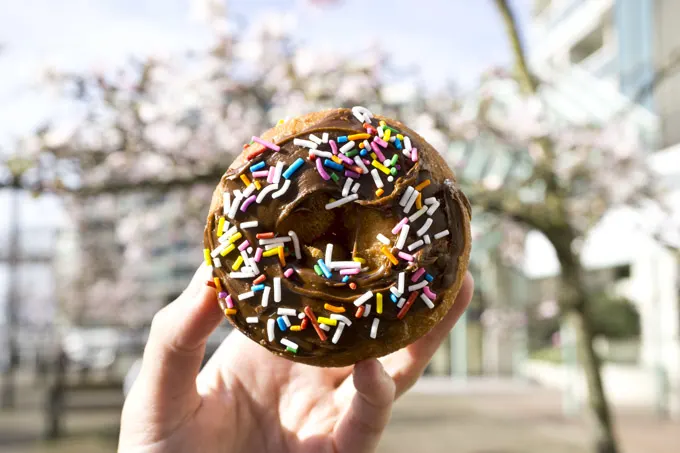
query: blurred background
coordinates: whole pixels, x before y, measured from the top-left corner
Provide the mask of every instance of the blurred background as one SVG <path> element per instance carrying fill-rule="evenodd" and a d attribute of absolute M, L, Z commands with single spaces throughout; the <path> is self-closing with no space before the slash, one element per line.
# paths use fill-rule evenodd
<path fill-rule="evenodd" d="M 153 313 L 180 294 L 202 259 L 202 231 L 213 186 L 249 137 L 271 127 L 280 119 L 323 108 L 359 105 L 406 122 L 435 146 L 455 170 L 473 205 L 473 253 L 471 267 L 477 286 L 472 304 L 413 391 L 399 402 L 379 452 L 480 452 L 676 452 L 680 443 L 680 32 L 680 4 L 675 0 L 398 0 L 365 2 L 357 0 L 25 0 L 0 2 L 0 452 L 114 452 L 123 398 L 141 354 Z M 211 350 L 230 332 L 225 324 L 211 337 Z"/>

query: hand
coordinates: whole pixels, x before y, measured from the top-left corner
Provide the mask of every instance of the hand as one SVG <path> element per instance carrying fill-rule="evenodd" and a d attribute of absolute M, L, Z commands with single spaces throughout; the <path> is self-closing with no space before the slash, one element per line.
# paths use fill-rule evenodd
<path fill-rule="evenodd" d="M 205 267 L 200 269 L 187 289 L 178 299 L 163 309 L 154 317 L 140 372 L 126 400 L 122 415 L 119 452 L 253 452 L 306 452 L 361 453 L 374 451 L 390 416 L 393 401 L 413 385 L 422 373 L 437 348 L 470 302 L 473 289 L 472 278 L 468 275 L 452 309 L 434 329 L 415 343 L 380 360 L 367 360 L 346 368 L 321 368 L 302 365 L 273 355 L 238 332 L 230 334 L 199 374 L 207 338 L 223 319 L 213 289 L 203 284 L 211 276 Z"/>

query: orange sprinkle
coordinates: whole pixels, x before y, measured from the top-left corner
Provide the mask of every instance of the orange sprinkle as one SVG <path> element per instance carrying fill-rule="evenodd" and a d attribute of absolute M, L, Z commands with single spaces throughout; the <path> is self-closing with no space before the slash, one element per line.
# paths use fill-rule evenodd
<path fill-rule="evenodd" d="M 367 123 L 363 123 L 363 128 L 366 129 L 372 128 L 372 126 L 371 125 Z"/>
<path fill-rule="evenodd" d="M 215 287 L 218 291 L 222 291 L 222 287 L 219 278 L 215 277 L 213 280 L 215 285 Z"/>
<path fill-rule="evenodd" d="M 409 310 L 418 296 L 419 295 L 419 291 L 413 291 L 407 301 L 397 315 L 398 319 L 403 319 L 403 318 Z"/>
<path fill-rule="evenodd" d="M 327 337 L 324 331 L 320 328 L 315 315 L 312 310 L 310 306 L 305 306 L 304 310 L 303 310 L 307 317 L 311 323 L 317 334 L 322 341 L 326 341 Z"/>
<path fill-rule="evenodd" d="M 361 306 L 357 308 L 355 315 L 356 318 L 360 318 L 362 317 L 365 310 L 365 309 L 364 305 Z"/>
<path fill-rule="evenodd" d="M 256 144 L 253 148 L 252 144 L 251 147 L 253 151 L 249 153 L 246 157 L 247 160 L 251 160 L 256 157 L 263 153 L 266 149 L 263 145 L 259 144 Z"/>
<path fill-rule="evenodd" d="M 345 312 L 345 308 L 343 307 L 336 306 L 325 303 L 324 306 L 325 309 L 334 313 L 343 313 Z"/>
<path fill-rule="evenodd" d="M 414 189 L 420 191 L 426 187 L 430 185 L 431 182 L 430 179 L 428 179 L 415 186 Z"/>
<path fill-rule="evenodd" d="M 398 265 L 398 261 L 394 255 L 392 254 L 390 250 L 388 250 L 386 246 L 382 246 L 381 248 L 381 252 L 388 258 L 393 265 Z"/>
<path fill-rule="evenodd" d="M 314 160 L 318 157 L 315 154 L 311 154 L 311 152 L 308 156 L 308 157 L 310 160 Z"/>
<path fill-rule="evenodd" d="M 237 310 L 233 308 L 228 308 L 224 310 L 225 315 L 229 316 L 230 315 L 235 315 L 237 312 Z"/>
<path fill-rule="evenodd" d="M 384 190 L 381 188 L 380 188 L 375 191 L 376 196 L 379 197 L 383 195 L 384 194 Z"/>
<path fill-rule="evenodd" d="M 352 290 L 354 290 L 358 287 L 357 286 L 355 282 L 351 282 L 350 281 L 349 286 Z"/>
<path fill-rule="evenodd" d="M 274 232 L 268 232 L 264 233 L 258 233 L 256 236 L 257 239 L 269 239 L 274 238 L 275 234 Z"/>
<path fill-rule="evenodd" d="M 205 283 L 207 287 L 208 286 L 214 288 L 216 288 L 216 286 L 214 282 L 215 281 L 209 280 L 208 279 Z"/>
<path fill-rule="evenodd" d="M 252 183 L 251 182 L 248 177 L 244 174 L 242 174 L 241 173 L 240 178 L 245 185 L 248 186 Z"/>
<path fill-rule="evenodd" d="M 356 166 L 352 166 L 346 167 L 349 169 L 359 174 L 363 174 L 363 170 L 359 167 L 355 165 Z"/>
<path fill-rule="evenodd" d="M 293 325 L 295 326 L 291 326 L 290 329 L 292 331 L 299 331 L 301 330 L 301 326 L 299 325 Z"/>
<path fill-rule="evenodd" d="M 359 145 L 359 148 L 363 149 L 365 147 L 363 142 L 362 141 Z"/>
<path fill-rule="evenodd" d="M 259 181 L 255 180 L 253 181 L 255 182 L 253 182 L 255 186 L 258 191 L 261 190 L 261 185 Z"/>
<path fill-rule="evenodd" d="M 366 133 L 358 133 L 360 134 L 356 134 L 350 135 L 347 137 L 349 141 L 360 140 L 362 140 L 367 139 L 371 137 L 370 134 Z"/>
<path fill-rule="evenodd" d="M 278 255 L 281 266 L 286 266 L 285 256 L 284 254 L 284 250 L 283 246 L 279 246 L 278 249 Z"/>
<path fill-rule="evenodd" d="M 422 193 L 418 193 L 415 203 L 416 207 L 416 209 L 421 209 L 422 207 Z"/>
<path fill-rule="evenodd" d="M 301 328 L 301 330 L 305 330 L 308 326 L 309 321 L 307 317 L 305 317 L 302 321 L 300 326 Z"/>
<path fill-rule="evenodd" d="M 262 274 L 256 278 L 253 282 L 253 285 L 256 285 L 262 283 L 266 280 L 266 275 L 264 274 Z"/>

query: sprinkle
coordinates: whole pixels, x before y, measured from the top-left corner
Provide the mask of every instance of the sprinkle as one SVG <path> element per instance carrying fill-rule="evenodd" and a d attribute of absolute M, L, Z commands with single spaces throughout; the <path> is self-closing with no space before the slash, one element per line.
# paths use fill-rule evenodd
<path fill-rule="evenodd" d="M 274 302 L 278 303 L 281 302 L 281 281 L 280 277 L 274 277 L 273 281 L 274 285 Z"/>
<path fill-rule="evenodd" d="M 432 282 L 433 280 L 433 276 L 431 274 L 427 273 L 425 276 L 425 278 L 428 282 Z"/>
<path fill-rule="evenodd" d="M 379 137 L 374 137 L 373 141 L 375 142 L 382 147 L 385 148 L 389 145 L 388 144 L 386 141 Z"/>
<path fill-rule="evenodd" d="M 421 240 L 417 240 L 419 241 L 414 242 L 407 247 L 408 251 L 410 252 L 418 248 L 423 245 L 423 241 Z"/>
<path fill-rule="evenodd" d="M 259 244 L 262 245 L 280 244 L 284 243 L 289 242 L 293 239 L 289 236 L 271 237 L 264 237 L 264 236 L 260 239 Z M 268 234 L 270 233 L 266 233 L 264 234 Z"/>
<path fill-rule="evenodd" d="M 404 139 L 404 146 L 406 150 L 410 151 L 412 148 L 412 146 L 410 138 L 407 136 L 405 136 Z"/>
<path fill-rule="evenodd" d="M 268 183 L 271 184 L 273 183 L 274 174 L 275 172 L 275 168 L 274 166 L 270 166 L 268 171 L 267 180 Z"/>
<path fill-rule="evenodd" d="M 275 237 L 275 233 L 273 232 L 265 232 L 261 233 L 258 233 L 257 232 L 256 237 L 259 241 L 261 239 L 270 239 Z"/>
<path fill-rule="evenodd" d="M 417 282 L 422 276 L 425 272 L 425 268 L 422 267 L 413 273 L 413 274 L 411 278 L 411 282 Z"/>
<path fill-rule="evenodd" d="M 214 285 L 215 283 L 215 288 L 220 292 L 222 291 L 222 287 L 220 279 L 218 277 L 214 277 L 213 279 Z"/>
<path fill-rule="evenodd" d="M 277 250 L 278 250 L 278 256 L 280 264 L 283 267 L 287 266 L 286 265 L 284 250 L 283 246 L 279 246 Z"/>
<path fill-rule="evenodd" d="M 283 161 L 279 161 L 276 165 L 274 173 L 273 181 L 273 184 L 279 184 L 284 165 Z"/>
<path fill-rule="evenodd" d="M 373 297 L 373 292 L 369 290 L 354 301 L 354 305 L 358 307 L 359 306 L 360 306 L 366 302 L 371 298 Z"/>
<path fill-rule="evenodd" d="M 233 300 L 230 294 L 225 298 L 225 302 L 228 308 L 233 308 L 234 306 Z"/>
<path fill-rule="evenodd" d="M 332 326 L 336 326 L 338 322 L 337 320 L 328 318 L 326 317 L 318 317 L 317 319 L 320 324 L 324 324 Z"/>
<path fill-rule="evenodd" d="M 352 159 L 343 154 L 339 154 L 336 158 L 335 155 L 333 160 L 337 162 L 338 163 L 343 163 L 348 166 L 350 167 L 354 167 L 353 164 L 354 163 Z"/>
<path fill-rule="evenodd" d="M 399 202 L 399 205 L 403 207 L 406 206 L 406 205 L 410 198 L 414 190 L 412 186 L 407 186 L 407 187 L 401 198 Z"/>
<path fill-rule="evenodd" d="M 424 280 L 419 283 L 412 285 L 409 286 L 408 289 L 409 292 L 416 291 L 421 289 L 428 285 L 428 281 Z"/>
<path fill-rule="evenodd" d="M 352 324 L 352 322 L 345 316 L 338 314 L 334 314 L 336 313 L 332 314 L 331 313 L 330 318 L 333 320 L 335 320 L 343 323 L 349 326 L 353 325 Z"/>
<path fill-rule="evenodd" d="M 245 300 L 254 297 L 255 293 L 254 291 L 250 291 L 241 294 L 238 296 L 239 300 Z"/>
<path fill-rule="evenodd" d="M 287 278 L 290 278 L 294 272 L 295 271 L 291 268 L 289 268 L 284 272 L 284 276 Z"/>
<path fill-rule="evenodd" d="M 280 151 L 280 147 L 270 142 L 268 142 L 258 137 L 254 136 L 251 139 L 251 141 L 258 143 L 276 152 Z"/>
<path fill-rule="evenodd" d="M 275 320 L 271 318 L 267 320 L 267 327 L 268 341 L 272 343 L 275 339 L 275 326 L 276 322 Z"/>
<path fill-rule="evenodd" d="M 340 147 L 339 151 L 344 154 L 351 150 L 355 147 L 355 143 L 354 141 L 350 141 L 346 143 L 341 147 Z"/>
<path fill-rule="evenodd" d="M 396 165 L 398 161 L 398 154 L 394 154 L 391 159 L 390 163 L 392 167 L 396 166 Z"/>
<path fill-rule="evenodd" d="M 283 315 L 279 317 L 282 318 L 284 322 L 288 328 L 291 327 L 291 323 L 290 320 L 287 315 Z"/>
<path fill-rule="evenodd" d="M 414 190 L 404 208 L 404 213 L 408 214 L 415 202 L 419 194 L 419 192 L 415 190 Z"/>
<path fill-rule="evenodd" d="M 383 310 L 383 297 L 382 293 L 378 293 L 377 295 L 376 293 L 376 311 L 378 314 L 382 314 Z"/>
<path fill-rule="evenodd" d="M 322 142 L 324 143 L 328 143 L 329 141 L 329 134 L 328 132 L 324 132 L 322 135 Z"/>
<path fill-rule="evenodd" d="M 253 281 L 253 285 L 258 285 L 262 283 L 266 280 L 266 275 L 262 274 Z"/>
<path fill-rule="evenodd" d="M 428 218 L 422 227 L 417 231 L 417 235 L 420 237 L 421 236 L 427 232 L 431 226 L 433 222 L 433 220 L 432 218 Z"/>
<path fill-rule="evenodd" d="M 314 270 L 317 275 L 322 276 L 323 276 L 323 273 L 319 265 L 317 264 L 316 263 L 313 267 Z"/>
<path fill-rule="evenodd" d="M 325 262 L 330 266 L 332 263 L 333 244 L 329 242 L 326 246 L 325 253 Z"/>
<path fill-rule="evenodd" d="M 430 185 L 431 181 L 432 180 L 428 179 L 415 186 L 415 190 L 421 191 L 426 187 Z"/>
<path fill-rule="evenodd" d="M 255 187 L 258 191 L 261 190 L 262 187 L 259 181 L 255 180 L 254 179 L 253 183 Z M 255 174 L 252 175 L 255 177 Z"/>
<path fill-rule="evenodd" d="M 353 185 L 353 183 L 352 179 L 348 179 L 350 178 L 346 179 L 344 184 L 343 187 L 342 192 L 341 192 L 343 197 L 344 197 L 348 196 L 352 185 Z"/>
<path fill-rule="evenodd" d="M 448 229 L 446 229 L 434 235 L 434 239 L 439 239 L 448 236 L 450 233 Z"/>
<path fill-rule="evenodd" d="M 355 290 L 356 290 L 357 286 L 355 282 L 350 282 L 349 285 L 350 289 Z"/>
<path fill-rule="evenodd" d="M 239 252 L 240 251 L 244 251 L 249 247 L 250 243 L 248 240 L 243 241 L 238 247 Z"/>
<path fill-rule="evenodd" d="M 278 189 L 278 185 L 274 184 L 271 184 L 267 186 L 257 195 L 256 201 L 258 204 L 262 202 L 267 194 Z"/>
<path fill-rule="evenodd" d="M 218 237 L 222 236 L 222 235 L 224 231 L 225 222 L 225 218 L 224 217 L 220 217 L 218 221 L 217 231 L 216 233 Z"/>
<path fill-rule="evenodd" d="M 337 174 L 333 172 L 333 173 L 330 174 L 331 178 L 334 182 L 338 182 L 339 180 L 339 178 Z"/>
<path fill-rule="evenodd" d="M 365 306 L 365 310 L 362 317 L 368 317 L 370 314 L 371 310 L 371 306 L 370 304 L 366 304 Z"/>
<path fill-rule="evenodd" d="M 381 252 L 386 256 L 393 265 L 398 265 L 398 261 L 396 258 L 387 247 L 383 246 L 381 248 Z"/>
<path fill-rule="evenodd" d="M 329 279 L 330 278 L 332 277 L 331 271 L 330 271 L 322 258 L 318 260 L 318 264 L 322 271 L 325 277 Z"/>
<path fill-rule="evenodd" d="M 347 136 L 340 136 L 337 138 L 337 142 L 339 143 L 343 143 L 347 142 L 348 139 Z"/>
<path fill-rule="evenodd" d="M 403 318 L 409 310 L 413 304 L 413 303 L 418 296 L 419 292 L 413 292 L 411 294 L 406 302 L 406 304 L 402 307 L 397 316 L 398 319 L 403 319 Z"/>
<path fill-rule="evenodd" d="M 280 340 L 281 344 L 282 344 L 288 348 L 289 348 L 294 351 L 298 351 L 297 350 L 299 346 L 295 343 L 285 338 L 283 338 Z"/>
<path fill-rule="evenodd" d="M 378 318 L 374 318 L 374 320 L 373 320 L 370 332 L 370 337 L 374 339 L 377 337 L 377 332 L 380 319 Z"/>
<path fill-rule="evenodd" d="M 316 149 L 319 145 L 309 140 L 305 140 L 296 138 L 293 140 L 294 145 L 312 149 Z"/>
<path fill-rule="evenodd" d="M 228 214 L 229 219 L 233 219 L 236 214 L 236 212 L 243 197 L 240 195 L 236 194 L 230 206 L 230 207 Z"/>
<path fill-rule="evenodd" d="M 353 106 L 352 111 L 353 115 L 361 122 L 371 124 L 371 118 L 373 118 L 373 114 L 366 108 L 362 106 Z"/>
<path fill-rule="evenodd" d="M 402 291 L 398 288 L 394 286 L 391 286 L 389 290 L 391 293 L 397 297 L 401 297 L 403 295 L 403 291 Z"/>
<path fill-rule="evenodd" d="M 432 309 L 434 308 L 434 304 L 430 298 L 425 294 L 421 294 L 420 297 L 425 303 L 428 307 L 428 308 Z"/>
<path fill-rule="evenodd" d="M 263 249 L 260 247 L 258 247 L 255 253 L 254 261 L 258 263 L 259 263 L 263 255 Z"/>
<path fill-rule="evenodd" d="M 239 232 L 237 232 L 229 237 L 228 239 L 228 243 L 234 243 L 238 240 L 242 238 L 242 234 Z"/>
<path fill-rule="evenodd" d="M 410 223 L 412 223 L 426 213 L 428 209 L 428 206 L 423 206 L 417 211 L 408 218 Z M 420 199 L 420 195 L 419 193 L 419 197 Z"/>
<path fill-rule="evenodd" d="M 429 197 L 424 200 L 424 202 L 425 204 L 430 205 L 435 204 L 438 200 L 434 197 Z"/>
<path fill-rule="evenodd" d="M 329 332 L 331 329 L 331 327 L 327 325 L 323 324 L 319 324 L 319 328 L 324 331 Z"/>
<path fill-rule="evenodd" d="M 310 306 L 305 306 L 304 311 L 307 317 L 311 322 L 314 329 L 321 340 L 321 341 L 325 341 L 328 339 L 323 331 L 322 331 L 312 310 Z"/>
<path fill-rule="evenodd" d="M 423 237 L 424 240 L 427 245 L 431 244 L 431 240 L 430 235 L 426 234 Z"/>
<path fill-rule="evenodd" d="M 269 286 L 264 286 L 263 292 L 261 300 L 261 306 L 263 307 L 267 307 L 269 303 L 269 300 L 271 289 Z"/>
<path fill-rule="evenodd" d="M 327 181 L 331 178 L 330 177 L 323 167 L 322 163 L 320 159 L 316 159 L 316 167 L 318 172 L 323 179 Z"/>
<path fill-rule="evenodd" d="M 345 176 L 350 178 L 354 178 L 356 179 L 360 177 L 361 176 L 359 173 L 349 170 L 345 170 L 344 175 Z"/>
<path fill-rule="evenodd" d="M 310 156 L 323 157 L 327 158 L 331 158 L 333 155 L 331 152 L 315 150 L 310 150 L 309 153 Z"/>
<path fill-rule="evenodd" d="M 408 261 L 411 262 L 414 260 L 414 256 L 410 254 L 400 251 L 399 253 L 398 251 L 398 256 L 403 259 Z"/>
<path fill-rule="evenodd" d="M 365 310 L 365 307 L 363 306 L 361 306 L 356 310 L 355 315 L 356 318 L 360 318 L 362 317 Z"/>
<path fill-rule="evenodd" d="M 258 221 L 247 221 L 249 222 L 244 222 L 240 224 L 240 227 L 243 229 L 248 229 L 258 227 Z"/>
<path fill-rule="evenodd" d="M 258 163 L 250 166 L 249 169 L 251 172 L 252 173 L 253 173 L 264 168 L 266 166 L 266 162 L 264 161 L 262 161 Z"/>
<path fill-rule="evenodd" d="M 411 159 L 413 162 L 417 162 L 418 160 L 418 150 L 415 148 L 414 147 L 411 151 Z"/>
<path fill-rule="evenodd" d="M 210 249 L 206 249 L 208 248 L 204 249 L 204 259 L 207 266 L 212 266 L 211 254 Z"/>
<path fill-rule="evenodd" d="M 382 243 L 386 245 L 388 245 L 390 244 L 390 240 L 381 233 L 380 233 L 375 237 Z"/>
<path fill-rule="evenodd" d="M 360 187 L 360 185 L 361 184 L 357 183 L 353 186 L 352 191 L 352 193 L 357 193 Z"/>
<path fill-rule="evenodd" d="M 392 302 L 396 304 L 398 301 L 398 299 L 396 295 L 392 294 L 390 294 L 390 298 L 392 301 Z"/>
<path fill-rule="evenodd" d="M 357 165 L 361 169 L 364 174 L 368 173 L 368 169 L 359 156 L 355 156 L 354 159 L 354 161 Z"/>
<path fill-rule="evenodd" d="M 287 330 L 287 326 L 282 316 L 277 318 L 277 323 L 279 328 L 281 331 L 285 331 Z"/>
<path fill-rule="evenodd" d="M 332 341 L 333 344 L 337 344 L 342 334 L 345 324 L 341 322 L 338 325 L 333 336 Z"/>
<path fill-rule="evenodd" d="M 338 171 L 343 171 L 344 167 L 340 164 L 328 159 L 324 159 L 323 165 Z"/>
<path fill-rule="evenodd" d="M 416 207 L 416 209 L 421 210 L 419 209 L 423 208 L 422 199 L 422 193 L 419 193 L 416 199 L 415 205 Z"/>
<path fill-rule="evenodd" d="M 259 318 L 256 316 L 252 316 L 254 317 L 248 317 L 246 318 L 246 322 L 250 324 L 254 324 L 259 322 Z"/>
<path fill-rule="evenodd" d="M 266 149 L 265 147 L 259 144 L 251 148 L 254 150 L 245 157 L 249 161 L 262 154 Z"/>
<path fill-rule="evenodd" d="M 242 194 L 242 198 L 245 199 L 251 196 L 255 191 L 256 187 L 255 185 L 251 183 L 251 184 L 246 187 Z"/>
<path fill-rule="evenodd" d="M 224 257 L 225 256 L 232 252 L 235 248 L 235 245 L 232 243 L 226 243 L 222 245 L 227 247 L 219 253 L 221 254 L 220 255 Z"/>
<path fill-rule="evenodd" d="M 406 301 L 406 299 L 404 298 L 400 298 L 397 304 L 397 307 L 401 309 Z"/>
<path fill-rule="evenodd" d="M 290 230 L 288 233 L 291 238 L 292 238 L 294 246 L 294 253 L 297 260 L 302 259 L 301 250 L 299 239 L 297 235 L 294 231 Z"/>
<path fill-rule="evenodd" d="M 358 199 L 358 195 L 357 194 L 353 194 L 348 196 L 327 204 L 325 205 L 325 209 L 328 210 L 334 209 L 347 203 L 354 201 Z"/>
<path fill-rule="evenodd" d="M 385 160 L 385 156 L 384 155 L 376 143 L 372 143 L 370 144 L 371 148 L 376 155 L 377 157 L 380 161 L 384 161 Z M 388 172 L 389 174 L 389 169 Z"/>
<path fill-rule="evenodd" d="M 297 312 L 295 309 L 289 308 L 278 308 L 277 310 L 277 314 L 280 315 L 284 315 L 296 317 L 297 316 Z"/>
<path fill-rule="evenodd" d="M 403 294 L 405 286 L 405 272 L 400 272 L 398 278 L 398 290 Z"/>
<path fill-rule="evenodd" d="M 334 313 L 343 313 L 345 312 L 345 308 L 341 306 L 336 306 L 326 303 L 324 305 L 324 309 L 325 309 Z M 350 324 L 352 323 L 348 323 L 346 324 Z"/>
<path fill-rule="evenodd" d="M 232 266 L 232 268 L 234 271 L 239 270 L 239 269 L 243 263 L 243 261 L 244 261 L 242 256 L 239 256 L 235 261 Z"/>
<path fill-rule="evenodd" d="M 350 275 L 346 275 L 340 280 L 344 283 L 348 282 L 350 277 L 348 276 Z M 340 273 L 342 274 L 343 272 L 341 271 Z"/>
<path fill-rule="evenodd" d="M 300 331 L 302 330 L 301 325 L 294 325 L 289 329 L 292 331 Z M 289 349 L 288 347 L 287 350 Z M 291 351 L 292 353 L 292 350 Z"/>
<path fill-rule="evenodd" d="M 297 158 L 289 167 L 283 174 L 284 179 L 289 180 L 289 179 L 304 163 L 304 159 L 301 158 Z"/>
<path fill-rule="evenodd" d="M 435 201 L 435 203 L 430 206 L 427 212 L 428 216 L 432 216 L 436 210 L 440 207 L 440 203 L 439 201 Z"/>
<path fill-rule="evenodd" d="M 383 139 L 387 141 L 388 140 L 390 140 L 390 138 L 392 130 L 391 128 L 387 127 L 385 131 L 384 132 Z"/>
<path fill-rule="evenodd" d="M 275 199 L 280 197 L 285 194 L 285 193 L 288 189 L 290 187 L 291 183 L 289 179 L 286 179 L 286 180 L 281 188 L 276 192 L 272 194 L 272 198 Z"/>
<path fill-rule="evenodd" d="M 359 269 L 341 269 L 339 273 L 342 275 L 347 276 L 349 278 L 348 276 L 350 275 L 355 275 L 360 273 L 362 271 Z"/>
<path fill-rule="evenodd" d="M 424 294 L 428 297 L 432 299 L 436 299 L 436 294 L 432 292 L 430 288 L 427 286 L 423 288 L 423 290 Z"/>
<path fill-rule="evenodd" d="M 276 246 L 271 249 L 264 252 L 263 255 L 265 257 L 269 257 L 276 256 L 278 253 L 278 249 L 283 247 L 281 246 Z"/>
<path fill-rule="evenodd" d="M 318 145 L 319 144 L 323 143 L 323 140 L 317 136 L 313 134 L 310 134 L 309 137 L 309 139 Z"/>
<path fill-rule="evenodd" d="M 376 169 L 370 170 L 375 184 L 378 189 L 379 189 L 385 186 L 384 185 L 377 170 Z"/>
<path fill-rule="evenodd" d="M 376 189 L 375 193 L 377 197 L 379 197 L 383 195 L 384 194 L 384 190 L 381 188 L 377 190 Z"/>
<path fill-rule="evenodd" d="M 229 308 L 224 310 L 224 314 L 228 316 L 235 315 L 237 312 L 237 310 L 232 308 Z"/>
<path fill-rule="evenodd" d="M 399 238 L 398 239 L 396 243 L 396 247 L 400 250 L 402 250 L 404 246 L 410 229 L 410 225 L 406 224 L 408 225 L 404 225 L 400 232 Z"/>
<path fill-rule="evenodd" d="M 214 257 L 213 260 L 213 264 L 215 268 L 221 268 L 222 266 L 220 259 L 216 257 Z"/>
<path fill-rule="evenodd" d="M 249 272 L 232 272 L 229 274 L 230 278 L 241 279 L 247 279 L 252 278 L 256 275 L 251 271 L 247 271 Z"/>
<path fill-rule="evenodd" d="M 395 141 L 395 147 L 399 150 L 401 150 L 403 148 L 401 140 L 397 137 Z"/>
<path fill-rule="evenodd" d="M 224 192 L 223 195 L 223 214 L 224 216 L 228 215 L 229 209 L 230 211 L 231 199 L 231 193 L 229 192 Z"/>
<path fill-rule="evenodd" d="M 251 182 L 248 177 L 244 174 L 242 174 L 241 173 L 240 178 L 245 185 L 246 187 L 250 185 L 251 183 Z"/>

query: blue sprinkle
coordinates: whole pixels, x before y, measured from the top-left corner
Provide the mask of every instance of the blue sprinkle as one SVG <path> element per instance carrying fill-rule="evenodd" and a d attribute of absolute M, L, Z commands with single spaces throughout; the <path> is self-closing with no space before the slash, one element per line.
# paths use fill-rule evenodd
<path fill-rule="evenodd" d="M 396 296 L 397 295 L 391 294 L 390 293 L 390 297 L 393 302 L 396 303 L 398 302 L 398 300 Z"/>
<path fill-rule="evenodd" d="M 401 141 L 397 138 L 396 137 L 394 144 L 397 149 L 400 150 L 402 149 L 402 145 Z"/>
<path fill-rule="evenodd" d="M 366 156 L 368 153 L 366 149 L 362 149 L 360 152 L 361 157 L 362 156 Z"/>
<path fill-rule="evenodd" d="M 349 281 L 349 275 L 345 275 L 342 279 L 342 282 L 345 283 Z"/>
<path fill-rule="evenodd" d="M 321 269 L 323 273 L 326 278 L 330 279 L 332 275 L 331 272 L 327 266 L 323 259 L 319 259 L 318 262 L 318 264 Z"/>
<path fill-rule="evenodd" d="M 251 288 L 251 290 L 255 292 L 259 291 L 263 291 L 264 287 L 264 284 L 256 284 L 258 285 L 253 285 Z"/>
<path fill-rule="evenodd" d="M 287 326 L 283 318 L 281 317 L 280 316 L 277 320 L 277 322 L 278 326 L 281 331 L 285 331 L 287 330 Z"/>
<path fill-rule="evenodd" d="M 343 171 L 344 169 L 345 168 L 341 165 L 331 160 L 327 159 L 325 159 L 324 162 L 324 166 L 331 168 L 338 171 Z"/>
<path fill-rule="evenodd" d="M 297 160 L 290 165 L 288 169 L 284 172 L 282 176 L 286 179 L 290 179 L 290 178 L 304 163 L 304 159 L 300 158 L 297 159 Z"/>
<path fill-rule="evenodd" d="M 337 143 L 344 143 L 348 141 L 348 137 L 346 136 L 339 136 L 337 139 Z"/>
<path fill-rule="evenodd" d="M 251 172 L 254 172 L 261 169 L 265 167 L 266 165 L 265 161 L 262 161 L 254 165 L 250 166 L 250 168 L 249 168 Z"/>
<path fill-rule="evenodd" d="M 432 282 L 433 280 L 433 276 L 431 274 L 427 273 L 425 276 L 425 280 L 429 281 L 427 282 Z"/>

